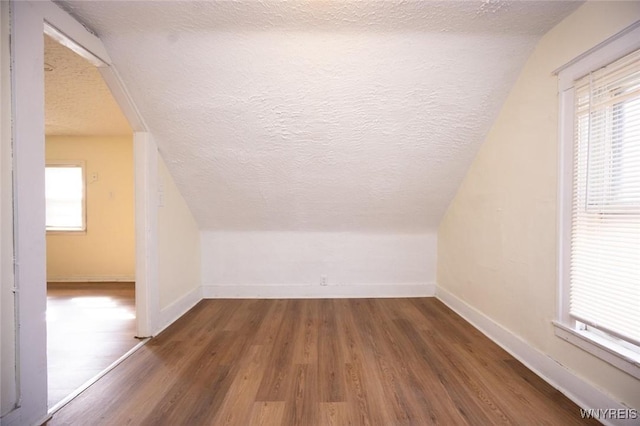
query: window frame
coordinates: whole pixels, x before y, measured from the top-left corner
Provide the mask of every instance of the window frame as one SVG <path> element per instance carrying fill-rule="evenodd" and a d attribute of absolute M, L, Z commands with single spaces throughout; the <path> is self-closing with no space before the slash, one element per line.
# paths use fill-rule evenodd
<path fill-rule="evenodd" d="M 603 67 L 640 48 L 640 21 L 594 47 L 554 72 L 558 75 L 559 118 L 558 133 L 558 227 L 557 315 L 553 323 L 556 336 L 579 347 L 584 350 L 635 377 L 640 379 L 640 354 L 598 333 L 591 331 L 569 316 L 570 286 L 570 268 L 572 213 L 574 145 L 575 93 L 574 82 L 591 72 Z"/>
<path fill-rule="evenodd" d="M 54 235 L 58 234 L 63 235 L 84 235 L 87 231 L 87 187 L 86 166 L 84 160 L 47 160 L 45 164 L 45 168 L 55 167 L 62 168 L 79 167 L 81 168 L 83 196 L 82 201 L 82 225 L 81 229 L 74 229 L 52 228 L 48 227 L 45 222 L 46 235 Z M 45 209 L 46 207 L 46 197 L 45 199 Z"/>

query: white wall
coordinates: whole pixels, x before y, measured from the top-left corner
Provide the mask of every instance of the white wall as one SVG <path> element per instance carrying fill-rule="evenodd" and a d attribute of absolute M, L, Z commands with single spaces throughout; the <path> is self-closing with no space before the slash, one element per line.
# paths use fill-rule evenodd
<path fill-rule="evenodd" d="M 585 4 L 543 37 L 527 62 L 458 192 L 441 223 L 438 232 L 438 266 L 437 279 L 439 288 L 525 341 L 528 345 L 619 401 L 640 409 L 640 381 L 555 336 L 552 321 L 556 317 L 557 267 L 557 189 L 558 111 L 557 78 L 551 72 L 640 18 L 640 2 L 595 2 Z"/>
<path fill-rule="evenodd" d="M 12 20 L 11 38 L 13 118 L 13 192 L 3 193 L 3 200 L 13 195 L 15 226 L 15 284 L 18 288 L 17 317 L 19 324 L 16 339 L 16 346 L 19 352 L 17 365 L 20 405 L 2 419 L 3 425 L 29 425 L 43 421 L 47 411 L 46 318 L 45 215 L 44 173 L 45 169 L 44 154 L 44 124 L 43 17 L 34 3 L 22 2 L 11 2 Z"/>
<path fill-rule="evenodd" d="M 0 415 L 4 414 L 11 409 L 16 400 L 15 375 L 15 366 L 14 299 L 12 289 L 14 283 L 13 270 L 13 237 L 12 184 L 11 176 L 12 168 L 11 143 L 11 100 L 9 59 L 9 27 L 8 2 L 0 2 L 0 139 L 0 192 L 2 196 L 0 200 L 0 257 L 0 403 Z"/>
<path fill-rule="evenodd" d="M 435 277 L 436 234 L 373 234 L 339 233 L 249 232 L 202 232 L 202 270 L 203 290 L 205 297 L 370 297 L 417 296 L 433 294 Z M 322 276 L 326 276 L 327 286 L 321 286 Z"/>
<path fill-rule="evenodd" d="M 177 188 L 160 154 L 158 160 L 158 216 L 157 220 L 158 228 L 157 234 L 158 242 L 158 279 L 160 314 L 160 320 L 159 329 L 163 328 L 181 315 L 201 299 L 200 287 L 201 283 L 200 272 L 200 231 L 186 203 Z"/>

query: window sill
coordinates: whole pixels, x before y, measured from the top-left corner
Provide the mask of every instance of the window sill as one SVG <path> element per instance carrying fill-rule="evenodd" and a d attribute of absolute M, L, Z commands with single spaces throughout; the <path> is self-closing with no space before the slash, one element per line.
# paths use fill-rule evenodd
<path fill-rule="evenodd" d="M 601 359 L 636 378 L 640 379 L 640 354 L 632 351 L 586 330 L 576 330 L 560 322 L 554 321 L 555 331 L 555 335 L 568 342 L 579 347 L 584 350 Z"/>
<path fill-rule="evenodd" d="M 46 230 L 46 235 L 55 235 L 68 236 L 72 236 L 76 235 L 79 236 L 83 236 L 87 234 L 87 230 Z"/>

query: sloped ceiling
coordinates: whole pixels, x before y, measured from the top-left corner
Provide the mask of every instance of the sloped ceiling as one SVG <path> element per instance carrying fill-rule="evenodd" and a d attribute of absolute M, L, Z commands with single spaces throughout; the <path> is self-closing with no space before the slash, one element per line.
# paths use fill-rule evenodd
<path fill-rule="evenodd" d="M 60 4 L 100 36 L 154 136 L 174 178 L 202 229 L 239 230 L 421 232 L 435 229 L 525 61 L 540 36 L 578 6 L 577 2 L 470 1 L 466 2 L 388 1 L 363 2 L 300 0 L 290 2 L 245 0 L 197 2 L 103 2 L 65 1 Z"/>
<path fill-rule="evenodd" d="M 132 131 L 127 121 L 103 80 L 96 67 L 72 51 L 45 35 L 44 39 L 45 45 L 45 135 L 78 136 L 106 136 L 131 135 Z"/>

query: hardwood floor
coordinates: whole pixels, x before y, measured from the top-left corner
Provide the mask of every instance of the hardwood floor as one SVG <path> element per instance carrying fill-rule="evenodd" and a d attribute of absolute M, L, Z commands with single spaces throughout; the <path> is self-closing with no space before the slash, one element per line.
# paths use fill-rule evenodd
<path fill-rule="evenodd" d="M 135 314 L 134 283 L 49 283 L 47 287 L 47 346 L 48 368 L 48 406 L 52 407 L 102 371 L 140 342 L 135 337 Z"/>
<path fill-rule="evenodd" d="M 591 424 L 580 418 L 578 407 L 434 298 L 414 299 L 258 300 L 204 300 L 159 336 L 153 339 L 76 399 L 53 416 L 48 425 L 393 425 L 482 425 L 499 423 L 568 425 Z"/>

